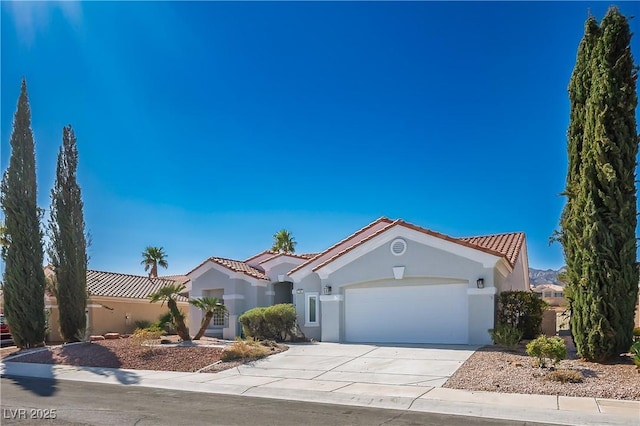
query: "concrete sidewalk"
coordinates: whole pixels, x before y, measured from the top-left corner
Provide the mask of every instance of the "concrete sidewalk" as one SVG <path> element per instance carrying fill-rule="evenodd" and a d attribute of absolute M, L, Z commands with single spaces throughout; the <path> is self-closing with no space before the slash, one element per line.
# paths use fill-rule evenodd
<path fill-rule="evenodd" d="M 133 370 L 8 362 L 0 364 L 0 373 L 4 376 L 20 376 L 149 387 L 209 393 L 216 393 L 323 403 L 374 407 L 510 420 L 572 425 L 625 425 L 640 424 L 640 401 L 623 401 L 606 399 L 464 391 L 439 387 L 475 349 L 460 347 L 387 347 L 379 345 L 340 345 L 323 343 L 314 345 L 292 345 L 288 351 L 259 361 L 215 374 Z"/>

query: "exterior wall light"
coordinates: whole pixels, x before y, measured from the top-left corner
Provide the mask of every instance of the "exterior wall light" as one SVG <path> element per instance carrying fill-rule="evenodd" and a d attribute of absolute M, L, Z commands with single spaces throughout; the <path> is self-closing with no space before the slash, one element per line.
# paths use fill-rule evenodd
<path fill-rule="evenodd" d="M 484 280 L 483 278 L 479 278 L 477 281 L 477 288 L 481 289 L 484 288 Z"/>
<path fill-rule="evenodd" d="M 330 286 L 324 286 L 323 289 L 323 294 L 326 295 L 330 295 L 332 291 L 332 287 Z"/>

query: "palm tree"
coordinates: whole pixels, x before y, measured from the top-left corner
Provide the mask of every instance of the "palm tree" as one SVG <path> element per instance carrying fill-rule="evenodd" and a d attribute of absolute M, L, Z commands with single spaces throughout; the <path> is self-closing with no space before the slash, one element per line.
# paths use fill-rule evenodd
<path fill-rule="evenodd" d="M 149 277 L 152 278 L 158 278 L 158 265 L 164 268 L 168 268 L 168 264 L 166 260 L 166 255 L 164 252 L 163 246 L 162 248 L 147 246 L 145 250 L 142 253 L 143 261 L 142 259 L 141 264 L 145 266 L 145 271 L 149 271 L 150 268 Z"/>
<path fill-rule="evenodd" d="M 293 237 L 290 232 L 285 229 L 282 229 L 273 235 L 274 241 L 273 245 L 271 250 L 283 253 L 294 253 L 296 243 Z"/>
<path fill-rule="evenodd" d="M 166 300 L 169 309 L 172 315 L 175 327 L 178 334 L 181 339 L 186 342 L 191 340 L 188 329 L 185 324 L 184 320 L 185 318 L 184 313 L 179 310 L 176 300 L 177 295 L 185 289 L 185 286 L 180 284 L 176 284 L 163 287 L 150 295 L 149 294 L 150 303 L 154 303 L 161 302 L 163 305 Z"/>
<path fill-rule="evenodd" d="M 205 313 L 205 315 L 202 320 L 200 329 L 194 337 L 193 340 L 199 340 L 203 336 L 211 321 L 214 315 L 222 315 L 227 313 L 226 307 L 222 304 L 218 298 L 212 297 L 203 297 L 189 300 L 190 305 L 191 304 Z"/>

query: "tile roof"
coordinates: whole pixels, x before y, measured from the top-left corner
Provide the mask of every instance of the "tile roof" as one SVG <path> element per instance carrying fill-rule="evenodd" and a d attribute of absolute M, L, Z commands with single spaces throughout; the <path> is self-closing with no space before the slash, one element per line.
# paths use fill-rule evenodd
<path fill-rule="evenodd" d="M 460 241 L 464 241 L 482 248 L 497 252 L 506 258 L 509 263 L 513 266 L 517 260 L 522 248 L 525 238 L 525 234 L 521 232 L 516 232 L 512 233 L 507 233 L 473 237 L 459 238 Z"/>
<path fill-rule="evenodd" d="M 162 276 L 157 278 L 174 281 L 177 284 L 185 285 L 191 280 L 185 275 L 173 275 L 169 276 Z"/>
<path fill-rule="evenodd" d="M 115 297 L 139 299 L 147 299 L 149 295 L 163 287 L 169 285 L 175 285 L 177 282 L 171 279 L 163 278 L 150 278 L 147 276 L 141 276 L 109 272 L 91 270 L 87 270 L 87 290 L 91 296 L 111 297 Z M 188 299 L 183 296 L 178 296 L 177 301 L 187 301 Z"/>
<path fill-rule="evenodd" d="M 244 262 L 248 263 L 252 261 L 253 260 L 265 255 L 270 255 L 270 257 L 280 254 L 278 252 L 270 250 L 265 250 L 252 256 L 244 260 Z"/>
<path fill-rule="evenodd" d="M 281 256 L 287 256 L 295 258 L 307 260 L 312 258 L 316 256 L 318 253 L 308 253 L 304 254 L 288 253 L 278 253 L 274 255 L 263 260 L 259 262 L 261 264 Z"/>
<path fill-rule="evenodd" d="M 565 288 L 561 286 L 549 283 L 550 284 L 543 284 L 536 286 L 532 286 L 531 290 L 537 293 L 541 293 L 546 290 L 552 290 L 556 292 L 562 292 L 566 289 Z"/>
<path fill-rule="evenodd" d="M 524 233 L 513 233 L 482 236 L 466 238 L 456 238 L 414 225 L 399 219 L 392 222 L 388 219 L 386 221 L 387 225 L 363 236 L 363 238 L 355 241 L 350 245 L 346 245 L 341 251 L 335 252 L 329 257 L 327 257 L 320 263 L 313 267 L 312 271 L 316 271 L 359 246 L 390 229 L 395 226 L 400 226 L 455 243 L 486 252 L 500 257 L 504 257 L 509 263 L 513 267 L 521 250 L 525 238 Z M 316 260 L 320 259 L 320 256 L 317 257 L 297 267 L 297 269 Z M 352 238 L 359 233 L 351 235 L 347 240 Z M 371 224 L 362 229 L 371 228 Z"/>
<path fill-rule="evenodd" d="M 265 280 L 269 280 L 262 270 L 252 266 L 246 263 L 246 262 L 230 259 L 216 257 L 212 257 L 207 260 L 211 261 L 236 272 L 243 273 L 254 278 Z"/>
<path fill-rule="evenodd" d="M 386 228 L 387 225 L 392 223 L 392 221 L 386 217 L 382 217 L 357 231 L 325 250 L 308 259 L 307 261 L 289 271 L 289 275 L 317 261 L 323 261 L 323 259 L 327 259 L 346 247 L 349 247 L 351 240 L 359 236 L 365 237 L 369 234 L 381 228 L 381 227 Z"/>

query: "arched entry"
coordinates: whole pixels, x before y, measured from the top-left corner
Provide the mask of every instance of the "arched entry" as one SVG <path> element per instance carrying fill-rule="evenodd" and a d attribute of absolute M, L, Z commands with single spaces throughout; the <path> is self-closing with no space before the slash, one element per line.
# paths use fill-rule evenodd
<path fill-rule="evenodd" d="M 289 303 L 293 303 L 293 297 L 292 293 L 293 287 L 293 282 L 278 282 L 274 284 L 274 304 Z"/>

